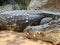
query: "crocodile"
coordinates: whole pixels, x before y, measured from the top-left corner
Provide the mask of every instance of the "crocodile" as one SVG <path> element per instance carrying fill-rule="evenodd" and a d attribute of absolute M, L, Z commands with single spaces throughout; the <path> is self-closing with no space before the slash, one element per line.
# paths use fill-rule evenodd
<path fill-rule="evenodd" d="M 41 40 L 49 42 L 55 45 L 60 45 L 60 20 L 55 20 L 55 21 L 48 23 L 47 26 L 45 24 L 46 27 L 45 28 L 41 28 L 36 30 L 29 29 L 24 31 L 26 37 L 30 39 L 37 40 Z"/>
<path fill-rule="evenodd" d="M 18 24 L 19 26 L 16 26 L 22 30 L 27 27 L 26 26 L 28 26 L 28 25 L 33 25 L 34 27 L 35 25 L 39 25 L 42 18 L 44 18 L 47 15 L 48 17 L 51 16 L 53 18 L 53 17 L 55 18 L 55 17 L 59 17 L 60 16 L 60 13 L 59 12 L 46 11 L 46 10 L 13 10 L 13 11 L 5 11 L 5 12 L 0 13 L 0 19 L 3 23 L 6 23 L 11 25 L 15 23 Z M 23 29 L 22 27 L 24 27 Z M 15 27 L 16 25 L 14 27 L 17 28 Z M 23 26 L 21 27 L 21 26 Z M 57 18 L 56 19 L 57 19 Z M 19 29 L 18 30 L 19 30 Z"/>
<path fill-rule="evenodd" d="M 16 22 L 17 25 L 15 25 L 13 30 L 17 30 L 22 31 L 26 26 L 31 25 L 39 25 L 40 24 L 40 20 L 45 16 L 39 15 L 38 15 L 35 10 L 35 12 L 34 11 L 31 11 L 21 10 L 15 10 L 13 11 L 9 11 L 3 12 L 0 14 L 0 18 L 2 22 L 7 24 L 7 27 L 10 27 L 9 30 L 12 26 L 13 28 L 13 26 Z M 35 13 L 36 13 L 37 14 L 33 14 Z M 30 14 L 30 12 L 31 12 L 31 13 Z M 9 25 L 10 26 L 8 26 L 8 25 Z"/>
<path fill-rule="evenodd" d="M 9 18 L 13 18 L 10 20 L 14 20 L 16 17 L 17 19 L 16 20 L 34 20 L 32 21 L 37 20 L 41 20 L 42 17 L 51 16 L 53 18 L 54 17 L 55 18 L 60 17 L 60 12 L 56 12 L 44 10 L 15 10 L 11 11 L 7 11 L 3 12 L 0 14 L 0 18 L 3 18 L 1 19 L 6 20 L 5 23 L 7 21 L 6 18 L 8 19 Z M 8 22 L 13 22 L 9 20 Z"/>

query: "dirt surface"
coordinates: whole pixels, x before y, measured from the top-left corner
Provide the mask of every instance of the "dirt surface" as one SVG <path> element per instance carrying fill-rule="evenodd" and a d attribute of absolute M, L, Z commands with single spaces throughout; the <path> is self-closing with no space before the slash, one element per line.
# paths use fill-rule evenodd
<path fill-rule="evenodd" d="M 21 33 L 10 31 L 0 31 L 0 45 L 51 45 L 53 44 L 43 41 L 40 40 L 36 41 L 25 38 L 23 33 Z"/>

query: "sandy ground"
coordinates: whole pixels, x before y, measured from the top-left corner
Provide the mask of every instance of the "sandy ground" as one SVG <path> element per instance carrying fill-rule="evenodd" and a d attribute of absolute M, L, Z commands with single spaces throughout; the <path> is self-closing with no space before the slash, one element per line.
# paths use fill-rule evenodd
<path fill-rule="evenodd" d="M 11 31 L 0 31 L 0 45 L 53 45 L 50 43 L 39 40 L 37 41 L 35 41 L 25 38 L 23 33 L 19 33 Z"/>

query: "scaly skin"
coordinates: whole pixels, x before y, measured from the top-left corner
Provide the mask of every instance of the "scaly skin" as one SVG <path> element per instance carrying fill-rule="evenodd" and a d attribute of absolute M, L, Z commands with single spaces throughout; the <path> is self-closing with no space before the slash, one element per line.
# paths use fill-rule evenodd
<path fill-rule="evenodd" d="M 41 31 L 43 30 L 31 31 L 25 32 L 27 37 L 33 39 L 40 40 L 49 41 L 47 42 L 52 42 L 54 44 L 58 44 L 60 41 L 60 29 L 56 30 L 47 30 L 43 31 L 45 30 Z"/>
<path fill-rule="evenodd" d="M 35 39 L 35 40 L 44 40 L 44 41 L 47 41 L 53 43 L 55 45 L 60 43 L 60 28 L 59 28 L 60 26 L 59 27 L 53 27 L 54 25 L 57 26 L 58 25 L 59 21 L 56 21 L 56 22 L 55 21 L 53 25 L 51 25 L 52 23 L 50 24 L 50 27 L 47 28 L 45 29 L 42 29 L 42 30 L 34 30 L 33 32 L 32 30 L 27 30 L 27 31 L 25 31 L 25 33 L 27 38 L 30 38 L 30 39 Z M 57 25 L 55 25 L 57 23 Z M 52 26 L 52 27 L 51 26 Z"/>

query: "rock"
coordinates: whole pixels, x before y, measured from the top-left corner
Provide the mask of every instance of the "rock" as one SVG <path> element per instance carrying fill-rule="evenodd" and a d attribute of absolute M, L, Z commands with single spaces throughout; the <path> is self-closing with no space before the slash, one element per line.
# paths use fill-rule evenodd
<path fill-rule="evenodd" d="M 50 22 L 54 20 L 50 17 L 45 17 L 47 18 L 43 18 L 40 23 L 41 24 L 45 24 Z"/>
<path fill-rule="evenodd" d="M 0 13 L 7 11 L 17 10 L 20 9 L 18 5 L 19 4 L 14 5 L 8 4 L 9 5 L 1 6 L 0 7 Z"/>
<path fill-rule="evenodd" d="M 13 10 L 13 9 L 12 5 L 6 5 L 4 6 L 0 6 L 0 13 L 7 11 Z"/>
<path fill-rule="evenodd" d="M 0 6 L 6 5 L 9 4 L 16 4 L 16 1 L 14 0 L 0 0 Z"/>
<path fill-rule="evenodd" d="M 3 12 L 7 11 L 16 10 L 20 9 L 20 8 L 18 4 L 15 0 L 1 0 L 0 3 L 1 3 L 0 6 L 0 13 Z"/>
<path fill-rule="evenodd" d="M 45 5 L 48 0 L 31 0 L 31 1 L 28 7 L 27 8 L 28 10 L 32 10 L 39 9 L 44 5 Z"/>
<path fill-rule="evenodd" d="M 45 10 L 58 11 L 60 12 L 60 0 L 31 0 L 31 1 L 28 7 L 26 8 L 32 10 L 37 10 L 41 9 Z"/>

